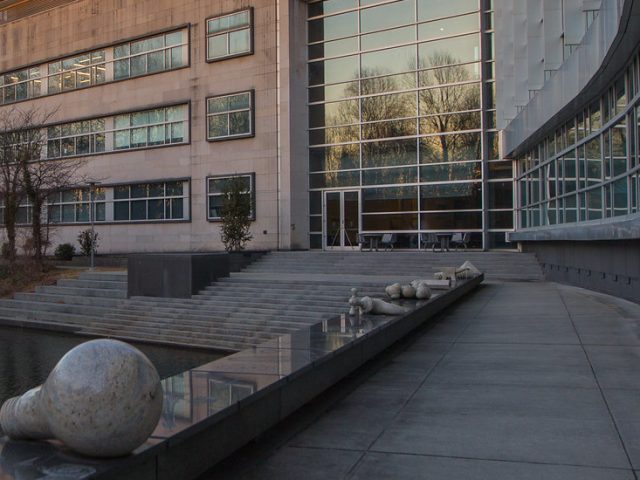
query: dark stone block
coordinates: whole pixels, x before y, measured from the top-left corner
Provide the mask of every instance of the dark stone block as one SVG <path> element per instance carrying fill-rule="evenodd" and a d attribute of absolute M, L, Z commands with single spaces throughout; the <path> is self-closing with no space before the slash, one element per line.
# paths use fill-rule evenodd
<path fill-rule="evenodd" d="M 229 256 L 225 253 L 209 253 L 205 254 L 191 253 L 178 253 L 174 254 L 133 254 L 128 256 L 128 296 L 141 296 L 183 298 L 189 298 L 203 289 L 219 278 L 229 276 L 230 270 Z"/>

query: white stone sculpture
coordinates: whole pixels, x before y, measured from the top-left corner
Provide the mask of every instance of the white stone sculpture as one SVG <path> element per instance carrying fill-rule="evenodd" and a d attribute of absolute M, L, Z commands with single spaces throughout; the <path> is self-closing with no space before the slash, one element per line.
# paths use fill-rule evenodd
<path fill-rule="evenodd" d="M 421 300 L 425 300 L 430 298 L 432 294 L 431 290 L 427 282 L 423 280 L 412 280 L 412 286 L 416 289 L 415 298 Z"/>
<path fill-rule="evenodd" d="M 114 457 L 128 454 L 145 442 L 156 426 L 162 412 L 163 394 L 159 376 L 153 364 L 137 349 L 121 341 L 103 339 L 86 342 L 69 351 L 59 362 L 43 385 L 6 401 L 0 410 L 0 429 L 12 439 L 58 439 L 77 452 L 85 455 L 97 457 Z"/>
<path fill-rule="evenodd" d="M 466 261 L 457 269 L 463 271 L 458 274 L 459 278 L 471 278 L 480 275 L 481 271 L 470 262 Z"/>
<path fill-rule="evenodd" d="M 434 273 L 434 279 L 445 280 L 450 280 L 453 286 L 455 285 L 456 279 L 469 279 L 481 274 L 481 271 L 474 266 L 471 262 L 466 261 L 459 267 L 442 267 L 442 271 Z"/>
<path fill-rule="evenodd" d="M 357 289 L 351 289 L 352 295 L 349 301 L 350 308 L 349 315 L 355 315 L 358 310 L 365 314 L 384 315 L 399 315 L 408 313 L 408 309 L 399 305 L 386 302 L 380 299 L 368 297 L 357 297 Z"/>
<path fill-rule="evenodd" d="M 412 299 L 410 298 L 415 298 L 416 292 L 416 288 L 415 288 L 411 285 L 403 285 L 401 288 L 402 296 L 403 298 Z"/>
<path fill-rule="evenodd" d="M 401 298 L 402 292 L 402 287 L 399 283 L 395 283 L 391 285 L 390 285 L 385 288 L 385 291 L 390 298 L 393 299 L 397 299 Z"/>

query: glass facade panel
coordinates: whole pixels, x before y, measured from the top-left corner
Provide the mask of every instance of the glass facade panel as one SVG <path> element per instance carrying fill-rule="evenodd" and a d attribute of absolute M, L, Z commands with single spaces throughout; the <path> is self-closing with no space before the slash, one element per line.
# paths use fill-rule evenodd
<path fill-rule="evenodd" d="M 360 27 L 361 33 L 366 33 L 374 31 L 387 29 L 414 22 L 415 16 L 415 0 L 401 0 L 395 2 L 382 5 L 361 10 L 360 15 Z"/>
<path fill-rule="evenodd" d="M 638 167 L 638 136 L 635 120 L 640 100 L 632 97 L 627 89 L 628 84 L 634 88 L 633 68 L 627 68 L 624 75 L 616 79 L 600 97 L 592 101 L 553 133 L 549 132 L 547 139 L 536 148 L 547 153 L 547 158 L 541 163 L 529 164 L 527 158 L 518 158 L 519 172 L 517 180 L 521 188 L 518 207 L 521 213 L 522 228 L 537 227 L 536 223 L 530 221 L 542 206 L 543 218 L 541 226 L 606 219 L 637 213 Z M 522 193 L 522 184 L 531 183 L 530 193 L 540 192 L 541 205 L 531 201 L 531 197 Z M 635 65 L 640 57 L 636 54 L 629 63 Z"/>
<path fill-rule="evenodd" d="M 512 180 L 511 162 L 498 162 L 489 170 L 481 165 L 488 160 L 500 160 L 497 133 L 484 131 L 482 105 L 491 105 L 491 88 L 482 88 L 479 2 L 467 0 L 403 0 L 385 3 L 374 0 L 361 0 L 359 5 L 346 0 L 312 3 L 309 8 L 309 108 L 310 222 L 318 228 L 324 215 L 321 199 L 324 190 L 346 187 L 360 189 L 361 227 L 364 231 L 396 231 L 405 248 L 417 248 L 420 231 L 457 230 L 480 232 L 491 228 L 507 230 L 512 228 L 511 204 L 493 215 L 490 225 L 483 225 L 483 171 L 491 171 L 490 178 Z M 489 143 L 489 156 L 483 156 L 484 143 Z M 504 202 L 498 202 L 494 208 L 503 208 Z"/>
<path fill-rule="evenodd" d="M 469 210 L 482 208 L 482 188 L 481 183 L 475 182 L 473 183 L 459 183 L 439 185 L 425 185 L 420 188 L 421 204 L 421 210 Z"/>

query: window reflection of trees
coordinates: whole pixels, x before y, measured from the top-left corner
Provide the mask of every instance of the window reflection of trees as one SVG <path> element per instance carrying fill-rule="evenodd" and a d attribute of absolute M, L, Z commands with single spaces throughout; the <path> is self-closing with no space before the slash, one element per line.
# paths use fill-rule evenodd
<path fill-rule="evenodd" d="M 326 171 L 324 184 L 329 185 L 339 183 L 337 170 L 353 168 L 368 168 L 475 160 L 482 160 L 481 139 L 480 127 L 481 90 L 473 71 L 474 65 L 465 65 L 449 51 L 436 51 L 419 61 L 426 69 L 416 72 L 415 62 L 407 66 L 408 73 L 393 74 L 383 66 L 365 69 L 360 72 L 361 79 L 343 84 L 344 97 L 353 99 L 321 105 L 312 115 L 319 116 L 313 123 L 331 127 L 311 132 L 311 144 L 334 145 L 325 148 L 322 169 Z M 364 172 L 363 184 L 397 184 L 417 181 L 417 170 L 386 169 Z M 438 174 L 438 181 L 459 180 L 460 169 L 447 168 Z M 464 178 L 479 178 L 480 164 L 465 170 Z M 414 87 L 416 75 L 422 88 L 417 92 L 405 91 Z M 361 147 L 356 142 L 362 142 L 362 165 L 357 161 Z M 422 181 L 434 181 L 427 176 L 423 176 Z M 387 141 L 378 141 L 381 139 L 398 139 Z M 415 139 L 419 133 L 425 136 Z"/>

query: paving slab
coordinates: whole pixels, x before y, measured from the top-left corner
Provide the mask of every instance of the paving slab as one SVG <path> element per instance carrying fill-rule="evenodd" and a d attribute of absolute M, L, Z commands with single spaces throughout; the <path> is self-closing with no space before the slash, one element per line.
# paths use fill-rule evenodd
<path fill-rule="evenodd" d="M 598 387 L 588 361 L 580 345 L 528 345 L 499 343 L 485 344 L 457 343 L 432 373 L 429 378 L 429 383 L 436 384 L 497 384 L 528 385 L 591 388 Z"/>
<path fill-rule="evenodd" d="M 636 479 L 631 471 L 624 470 L 580 467 L 561 465 L 546 465 L 542 464 L 479 460 L 395 454 L 367 453 L 357 467 L 351 478 L 355 480 L 430 479 L 478 480 L 631 480 Z"/>
<path fill-rule="evenodd" d="M 330 474 L 321 478 L 377 479 L 500 480 L 636 480 L 640 469 L 640 342 L 640 306 L 582 289 L 543 282 L 528 283 L 488 282 L 474 294 L 439 316 L 437 320 L 395 350 L 384 354 L 375 370 L 351 379 L 359 384 L 346 390 L 343 399 L 306 423 L 293 426 L 282 444 L 253 466 L 250 479 L 267 478 L 276 470 L 284 478 L 316 478 L 313 464 L 300 470 L 298 459 L 290 459 L 291 452 L 316 451 L 321 459 L 331 451 L 341 458 L 346 453 L 360 456 L 347 473 Z M 224 471 L 201 480 L 241 478 L 227 464 Z M 294 476 L 287 474 L 290 463 Z"/>

